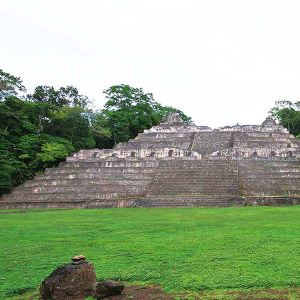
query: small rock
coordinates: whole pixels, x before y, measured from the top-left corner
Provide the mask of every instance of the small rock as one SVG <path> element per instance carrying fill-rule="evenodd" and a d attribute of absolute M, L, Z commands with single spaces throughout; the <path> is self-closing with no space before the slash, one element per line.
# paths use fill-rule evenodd
<path fill-rule="evenodd" d="M 92 292 L 93 297 L 97 299 L 97 300 L 102 299 L 107 297 L 116 295 L 120 294 L 123 290 L 124 289 L 124 285 L 118 282 L 112 280 L 108 280 L 106 281 L 98 282 L 94 283 L 93 290 L 93 294 Z"/>
<path fill-rule="evenodd" d="M 74 263 L 67 264 L 59 266 L 56 270 L 51 273 L 47 278 L 45 278 L 40 287 L 40 294 L 44 300 L 48 299 L 59 300 L 82 300 L 90 296 L 93 291 L 93 286 L 96 279 L 96 276 L 93 263 L 89 262 L 82 261 L 80 264 Z"/>
<path fill-rule="evenodd" d="M 86 260 L 86 256 L 84 255 L 78 255 L 80 256 L 76 256 L 72 258 L 72 260 L 73 262 L 84 261 Z"/>

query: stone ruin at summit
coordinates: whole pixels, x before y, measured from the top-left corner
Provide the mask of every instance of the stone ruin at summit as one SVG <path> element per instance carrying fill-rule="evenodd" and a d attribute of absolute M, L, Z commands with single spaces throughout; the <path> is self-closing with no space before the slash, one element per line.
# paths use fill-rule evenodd
<path fill-rule="evenodd" d="M 113 149 L 104 149 L 82 150 L 70 156 L 56 168 L 46 169 L 45 173 L 36 177 L 13 190 L 11 194 L 3 195 L 0 202 L 0 208 L 90 208 L 127 207 L 216 206 L 220 207 L 254 205 L 289 205 L 300 204 L 300 141 L 273 120 L 268 118 L 261 125 L 229 126 L 216 129 L 212 129 L 206 126 L 187 125 L 177 114 L 170 114 L 161 124 L 145 131 L 129 142 L 117 144 Z"/>

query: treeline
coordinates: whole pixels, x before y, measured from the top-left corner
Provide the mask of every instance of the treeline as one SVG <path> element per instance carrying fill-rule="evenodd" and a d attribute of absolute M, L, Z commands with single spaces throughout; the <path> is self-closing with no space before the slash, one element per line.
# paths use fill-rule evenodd
<path fill-rule="evenodd" d="M 46 167 L 55 167 L 69 155 L 82 149 L 103 148 L 112 148 L 116 143 L 125 142 L 134 137 L 139 133 L 158 124 L 171 112 L 178 112 L 187 123 L 192 123 L 192 120 L 181 111 L 171 107 L 165 107 L 155 101 L 151 93 L 144 93 L 142 88 L 134 88 L 127 85 L 117 85 L 104 90 L 107 100 L 102 110 L 93 109 L 93 103 L 87 96 L 81 95 L 75 87 L 69 86 L 55 89 L 51 86 L 37 86 L 32 94 L 27 94 L 25 86 L 20 78 L 7 73 L 0 69 L 0 194 L 7 193 L 14 187 L 33 177 L 39 173 L 43 173 Z"/>

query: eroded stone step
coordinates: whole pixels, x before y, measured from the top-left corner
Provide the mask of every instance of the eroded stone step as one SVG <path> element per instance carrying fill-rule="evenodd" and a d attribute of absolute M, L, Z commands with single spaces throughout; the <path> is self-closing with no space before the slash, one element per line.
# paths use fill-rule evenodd
<path fill-rule="evenodd" d="M 300 178 L 300 172 L 285 172 L 281 173 L 276 173 L 252 174 L 241 174 L 240 177 L 241 180 L 246 180 L 251 179 L 249 180 L 256 179 L 260 180 L 263 179 L 265 180 L 270 179 L 292 179 L 299 180 Z"/>
<path fill-rule="evenodd" d="M 86 169 L 76 168 L 58 168 L 46 169 L 45 174 L 49 174 L 70 173 L 75 173 L 73 174 L 80 173 L 124 173 L 122 172 L 131 173 L 153 173 L 157 170 L 154 168 L 126 168 L 112 167 L 110 168 L 90 168 Z"/>
<path fill-rule="evenodd" d="M 53 180 L 43 179 L 27 181 L 21 186 L 19 187 L 36 187 L 40 185 L 41 186 L 71 186 L 78 185 L 76 186 L 95 185 L 119 185 L 124 186 L 122 185 L 139 186 L 145 186 L 149 184 L 152 179 L 143 180 L 139 179 L 128 179 L 111 178 L 107 179 L 51 179 Z"/>
<path fill-rule="evenodd" d="M 230 178 L 225 177 L 223 178 L 217 178 L 197 177 L 187 177 L 175 178 L 165 177 L 167 178 L 161 177 L 155 177 L 154 179 L 154 183 L 177 184 L 183 183 L 192 184 L 198 184 L 196 183 L 203 184 L 211 184 L 218 183 L 222 182 L 222 185 L 235 184 L 235 182 L 237 182 L 238 177 Z"/>
<path fill-rule="evenodd" d="M 125 186 L 127 185 L 109 184 L 105 184 L 101 185 L 97 185 L 67 186 L 69 185 L 63 186 L 48 186 L 26 187 L 19 187 L 19 189 L 15 189 L 12 193 L 12 195 L 21 194 L 26 194 L 30 193 L 34 194 L 53 193 L 81 193 L 88 192 L 101 193 L 126 192 L 130 194 L 133 193 L 139 192 L 146 189 L 146 186 L 131 185 Z"/>
<path fill-rule="evenodd" d="M 241 187 L 240 190 L 240 194 L 244 196 L 275 196 L 284 195 L 288 196 L 295 195 L 300 195 L 300 189 L 292 189 L 294 190 L 289 189 L 273 187 L 261 189 L 261 188 L 254 187 L 250 188 L 245 188 Z"/>
<path fill-rule="evenodd" d="M 63 165 L 63 168 L 91 168 L 89 167 L 98 168 L 106 168 L 115 167 L 130 168 L 130 167 L 134 168 L 138 167 L 140 168 L 149 167 L 154 168 L 158 167 L 159 163 L 159 161 L 115 161 L 93 162 L 84 162 L 78 161 L 76 162 L 70 162 L 66 164 Z"/>
<path fill-rule="evenodd" d="M 46 201 L 50 200 L 54 201 L 59 200 L 66 201 L 70 200 L 75 201 L 88 201 L 91 199 L 106 200 L 123 197 L 122 198 L 138 197 L 136 196 L 143 197 L 146 195 L 138 191 L 133 191 L 129 194 L 128 192 L 123 192 L 101 193 L 86 192 L 76 193 L 50 193 L 32 194 L 34 193 L 26 194 L 13 194 L 3 195 L 0 202 L 3 201 Z"/>
<path fill-rule="evenodd" d="M 188 195 L 186 194 L 195 195 L 199 195 L 203 194 L 204 195 L 208 195 L 215 196 L 220 195 L 220 196 L 228 194 L 228 195 L 239 192 L 236 190 L 222 190 L 218 191 L 202 190 L 193 191 L 189 190 L 179 191 L 175 191 L 171 190 L 167 191 L 160 190 L 158 191 L 152 192 L 148 192 L 147 194 L 148 196 L 165 195 L 173 195 L 171 194 L 178 195 Z"/>
<path fill-rule="evenodd" d="M 153 174 L 155 173 L 128 173 L 124 172 L 120 173 L 110 172 L 106 173 L 102 172 L 94 172 L 96 173 L 88 172 L 67 173 L 69 172 L 65 173 L 47 174 L 40 174 L 36 176 L 35 176 L 34 180 L 43 180 L 54 179 L 60 180 L 60 179 L 64 180 L 71 179 L 91 179 L 95 180 L 100 179 L 100 180 L 107 179 L 131 179 L 142 180 L 153 179 Z"/>

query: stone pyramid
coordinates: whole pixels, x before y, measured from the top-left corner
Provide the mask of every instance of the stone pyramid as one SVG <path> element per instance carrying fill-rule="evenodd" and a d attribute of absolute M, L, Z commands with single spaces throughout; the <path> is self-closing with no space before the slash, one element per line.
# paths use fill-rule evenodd
<path fill-rule="evenodd" d="M 161 124 L 141 133 L 134 139 L 126 143 L 119 143 L 112 149 L 104 149 L 82 150 L 69 157 L 56 168 L 46 169 L 45 173 L 36 177 L 13 190 L 11 194 L 3 195 L 0 201 L 0 208 L 86 208 L 131 207 L 190 206 L 233 206 L 256 205 L 291 205 L 300 203 L 300 173 L 299 152 L 300 142 L 284 128 L 271 119 L 267 119 L 260 125 L 230 126 L 214 129 L 204 126 L 188 125 L 184 123 L 178 114 L 170 114 Z"/>

